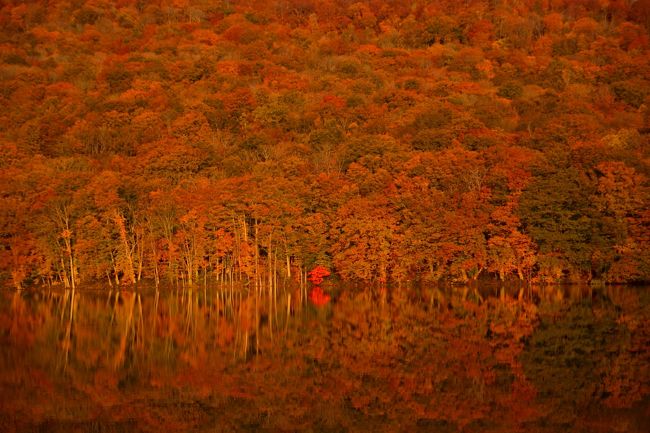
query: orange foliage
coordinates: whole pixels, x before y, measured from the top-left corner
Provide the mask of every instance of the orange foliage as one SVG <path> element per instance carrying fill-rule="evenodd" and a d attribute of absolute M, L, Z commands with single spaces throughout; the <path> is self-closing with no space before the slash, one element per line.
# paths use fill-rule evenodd
<path fill-rule="evenodd" d="M 649 48 L 647 1 L 583 1 L 433 2 L 410 5 L 391 0 L 366 2 L 294 0 L 264 2 L 143 1 L 121 0 L 112 6 L 105 2 L 8 2 L 0 11 L 1 104 L 13 108 L 0 113 L 0 142 L 7 157 L 0 164 L 9 173 L 0 193 L 11 203 L 27 203 L 61 178 L 103 179 L 56 189 L 50 202 L 71 210 L 69 246 L 48 234 L 55 211 L 39 203 L 34 214 L 21 211 L 2 213 L 0 252 L 13 259 L 0 263 L 0 274 L 23 283 L 94 275 L 109 268 L 109 281 L 121 278 L 124 242 L 106 222 L 105 210 L 116 205 L 125 217 L 128 249 L 141 247 L 142 278 L 181 277 L 182 245 L 192 252 L 192 272 L 248 279 L 252 273 L 272 272 L 289 279 L 293 269 L 327 263 L 342 278 L 381 282 L 426 279 L 457 281 L 518 275 L 533 278 L 545 268 L 558 275 L 571 267 L 566 256 L 546 249 L 543 236 L 524 221 L 518 197 L 556 172 L 571 167 L 589 186 L 581 216 L 602 232 L 585 240 L 580 278 L 622 282 L 650 279 L 647 251 L 648 154 Z M 545 234 L 576 238 L 583 235 L 557 228 L 548 217 Z M 164 210 L 154 203 L 153 192 L 174 200 Z M 200 189 L 213 208 L 192 197 L 199 182 L 209 183 Z"/>

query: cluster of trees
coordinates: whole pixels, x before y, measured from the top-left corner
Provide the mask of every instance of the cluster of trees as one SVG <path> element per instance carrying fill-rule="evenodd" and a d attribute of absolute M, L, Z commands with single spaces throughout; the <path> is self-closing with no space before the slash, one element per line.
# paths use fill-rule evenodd
<path fill-rule="evenodd" d="M 0 272 L 17 286 L 38 282 L 58 282 L 70 286 L 97 279 L 130 284 L 144 278 L 195 281 L 208 277 L 270 283 L 280 277 L 305 279 L 307 270 L 322 264 L 344 279 L 373 281 L 442 280 L 465 281 L 483 276 L 545 281 L 601 279 L 615 283 L 650 279 L 650 207 L 648 135 L 650 124 L 649 6 L 646 0 L 524 0 L 403 2 L 388 0 L 167 1 L 52 1 L 46 2 L 6 1 L 0 10 L 0 146 Z"/>

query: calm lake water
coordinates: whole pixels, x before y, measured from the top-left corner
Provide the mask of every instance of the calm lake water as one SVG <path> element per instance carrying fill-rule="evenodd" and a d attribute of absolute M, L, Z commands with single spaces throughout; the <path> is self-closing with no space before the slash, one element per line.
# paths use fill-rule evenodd
<path fill-rule="evenodd" d="M 188 289 L 84 290 L 0 291 L 0 432 L 188 432 L 296 432 L 650 432 L 650 290 L 646 287 L 612 287 L 593 289 L 577 287 L 532 289 L 469 288 L 392 290 L 331 288 L 308 296 L 283 291 L 271 300 L 266 294 L 256 297 L 237 289 L 216 287 Z"/>

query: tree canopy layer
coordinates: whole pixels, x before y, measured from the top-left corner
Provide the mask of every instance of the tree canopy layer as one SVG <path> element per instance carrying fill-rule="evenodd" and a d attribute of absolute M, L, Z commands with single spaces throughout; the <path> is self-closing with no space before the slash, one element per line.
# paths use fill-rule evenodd
<path fill-rule="evenodd" d="M 506 0 L 484 1 L 306 0 L 226 1 L 198 0 L 9 2 L 0 7 L 0 239 L 0 273 L 16 286 L 50 282 L 73 286 L 91 279 L 130 284 L 144 278 L 197 280 L 210 277 L 260 281 L 266 273 L 293 279 L 320 264 L 344 279 L 372 281 L 444 280 L 461 282 L 486 276 L 542 281 L 581 280 L 628 282 L 650 280 L 650 135 L 650 3 L 646 0 Z"/>

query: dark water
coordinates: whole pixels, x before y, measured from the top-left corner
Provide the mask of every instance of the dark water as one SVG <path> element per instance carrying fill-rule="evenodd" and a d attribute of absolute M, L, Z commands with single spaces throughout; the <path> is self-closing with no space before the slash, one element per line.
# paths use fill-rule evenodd
<path fill-rule="evenodd" d="M 295 293 L 283 292 L 274 299 L 246 295 L 243 291 L 212 287 L 191 290 L 87 291 L 0 291 L 0 431 L 69 432 L 250 432 L 257 431 L 360 432 L 650 432 L 650 291 L 646 288 L 549 288 L 525 291 L 490 289 L 347 290 L 333 290 L 331 299 L 314 297 L 319 307 Z"/>

